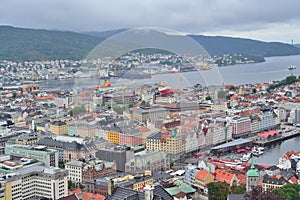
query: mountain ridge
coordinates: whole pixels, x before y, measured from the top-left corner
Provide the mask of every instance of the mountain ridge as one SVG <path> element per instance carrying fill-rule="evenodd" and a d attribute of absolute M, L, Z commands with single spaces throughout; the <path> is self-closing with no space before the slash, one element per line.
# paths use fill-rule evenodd
<path fill-rule="evenodd" d="M 0 59 L 5 60 L 22 61 L 26 60 L 30 61 L 37 60 L 64 59 L 77 60 L 84 59 L 90 51 L 106 38 L 129 29 L 119 29 L 96 32 L 98 31 L 81 33 L 69 31 L 48 30 L 42 29 L 21 28 L 9 26 L 0 26 Z M 296 55 L 300 54 L 300 48 L 288 44 L 277 42 L 265 42 L 257 40 L 220 36 L 188 35 L 190 37 L 203 46 L 212 56 L 216 55 L 231 54 L 239 54 L 256 55 L 265 57 L 272 56 L 277 56 Z"/>

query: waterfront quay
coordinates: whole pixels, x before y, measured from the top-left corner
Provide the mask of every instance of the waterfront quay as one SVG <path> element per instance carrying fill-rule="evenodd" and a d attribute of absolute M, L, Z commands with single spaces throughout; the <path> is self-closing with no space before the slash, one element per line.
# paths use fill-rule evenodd
<path fill-rule="evenodd" d="M 268 138 L 263 140 L 257 138 L 252 142 L 256 145 L 261 146 L 266 146 L 279 142 L 295 137 L 300 135 L 300 131 L 297 129 L 293 129 L 284 132 L 278 136 Z"/>

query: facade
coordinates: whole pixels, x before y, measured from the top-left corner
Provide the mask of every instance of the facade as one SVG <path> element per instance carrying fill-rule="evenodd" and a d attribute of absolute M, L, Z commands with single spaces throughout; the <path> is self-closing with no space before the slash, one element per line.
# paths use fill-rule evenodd
<path fill-rule="evenodd" d="M 195 177 L 195 183 L 194 185 L 198 188 L 203 191 L 206 189 L 206 185 L 212 182 L 214 182 L 214 176 L 210 173 L 204 170 L 200 170 Z"/>
<path fill-rule="evenodd" d="M 87 138 L 85 139 L 77 137 L 59 136 L 57 136 L 56 139 L 50 138 L 51 137 L 43 138 L 38 144 L 46 146 L 57 149 L 59 152 L 59 160 L 63 162 L 69 162 L 69 161 L 87 157 L 92 156 L 90 157 L 95 157 L 96 150 L 96 146 L 93 141 Z"/>
<path fill-rule="evenodd" d="M 16 138 L 15 143 L 18 144 L 27 145 L 31 145 L 36 143 L 40 140 L 39 139 L 38 135 L 34 134 L 24 134 L 26 135 L 22 135 Z"/>
<path fill-rule="evenodd" d="M 148 137 L 146 141 L 146 149 L 148 150 L 161 151 L 165 152 L 173 159 L 177 159 L 182 155 L 185 153 L 185 139 L 182 135 L 178 134 L 174 131 L 171 135 L 164 135 L 161 133 L 157 133 Z"/>
<path fill-rule="evenodd" d="M 251 121 L 249 117 L 234 117 L 231 122 L 232 128 L 232 137 L 235 138 L 245 137 L 249 135 L 251 131 Z"/>
<path fill-rule="evenodd" d="M 146 152 L 148 151 L 144 151 L 133 156 L 135 157 L 125 163 L 125 171 L 127 172 L 146 171 L 144 170 L 157 171 L 166 171 L 170 169 L 170 159 L 168 155 L 164 152 L 154 151 Z"/>
<path fill-rule="evenodd" d="M 150 120 L 158 118 L 163 118 L 163 119 L 167 117 L 168 113 L 169 113 L 167 109 L 163 108 L 150 108 L 148 109 L 138 108 L 133 111 L 133 119 L 143 123 L 146 124 L 148 120 Z"/>
<path fill-rule="evenodd" d="M 116 162 L 117 170 L 117 171 L 121 172 L 125 172 L 125 164 L 134 157 L 134 152 L 128 147 L 123 147 L 119 146 L 111 149 L 101 149 L 96 152 L 96 157 L 100 160 L 112 162 L 114 161 Z"/>
<path fill-rule="evenodd" d="M 107 131 L 107 140 L 112 143 L 115 144 L 119 145 L 120 143 L 120 133 L 115 131 Z"/>
<path fill-rule="evenodd" d="M 43 162 L 46 167 L 58 167 L 58 161 L 59 159 L 58 150 L 52 149 L 50 149 L 45 146 L 34 146 L 24 145 L 15 144 L 11 145 L 6 145 L 5 150 L 5 154 L 17 156 L 22 157 L 26 157 L 35 159 L 39 161 Z"/>
<path fill-rule="evenodd" d="M 51 123 L 50 126 L 50 132 L 55 133 L 53 134 L 61 135 L 68 134 L 68 126 L 69 126 L 66 122 L 60 121 L 55 121 Z"/>
<path fill-rule="evenodd" d="M 68 180 L 70 180 L 75 183 L 84 183 L 88 180 L 97 178 L 109 175 L 112 175 L 116 173 L 116 163 L 114 162 L 106 162 L 93 158 L 85 158 L 87 159 L 75 160 L 71 161 L 65 164 L 65 169 L 69 172 L 68 176 Z"/>
<path fill-rule="evenodd" d="M 266 111 L 268 112 L 263 112 L 260 114 L 259 115 L 260 120 L 259 121 L 259 128 L 261 131 L 268 130 L 275 127 L 276 123 L 275 125 L 275 119 L 277 119 L 273 116 L 273 112 L 271 111 Z"/>
<path fill-rule="evenodd" d="M 262 187 L 263 191 L 272 190 L 283 187 L 283 185 L 290 183 L 287 181 L 282 177 L 278 178 L 274 177 L 270 177 L 266 175 L 266 176 L 263 177 L 262 183 Z"/>
<path fill-rule="evenodd" d="M 30 168 L 29 168 L 18 171 L 17 175 L 6 175 L 5 181 L 3 182 L 4 192 L 4 196 L 6 200 L 24 200 L 36 198 L 43 198 L 58 199 L 64 197 L 68 195 L 68 189 L 67 178 L 68 172 L 64 170 L 57 168 L 50 168 L 39 166 L 35 166 Z"/>
<path fill-rule="evenodd" d="M 201 170 L 197 168 L 197 166 L 189 164 L 190 165 L 185 166 L 185 182 L 189 184 L 190 185 L 195 185 L 195 178 L 198 173 Z"/>

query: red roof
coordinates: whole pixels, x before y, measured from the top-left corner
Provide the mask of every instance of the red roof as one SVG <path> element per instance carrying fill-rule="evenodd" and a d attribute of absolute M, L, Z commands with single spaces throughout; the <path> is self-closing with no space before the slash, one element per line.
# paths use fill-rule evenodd
<path fill-rule="evenodd" d="M 228 184 L 230 184 L 234 176 L 234 175 L 235 174 L 231 173 L 221 170 L 217 169 L 219 170 L 216 170 L 216 174 L 215 179 L 218 181 L 223 183 L 224 182 Z"/>
<path fill-rule="evenodd" d="M 263 138 L 268 138 L 269 136 L 273 136 L 279 133 L 279 131 L 277 130 L 270 130 L 270 131 L 262 133 L 258 133 L 258 137 Z"/>
<path fill-rule="evenodd" d="M 208 175 L 208 172 L 204 170 L 200 170 L 196 176 L 195 178 L 200 180 L 204 181 L 206 176 Z"/>

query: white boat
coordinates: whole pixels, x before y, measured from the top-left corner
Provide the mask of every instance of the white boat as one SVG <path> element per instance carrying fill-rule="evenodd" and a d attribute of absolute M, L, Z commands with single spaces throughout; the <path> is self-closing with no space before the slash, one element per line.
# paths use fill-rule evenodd
<path fill-rule="evenodd" d="M 295 65 L 291 65 L 287 68 L 290 70 L 292 70 L 296 69 L 296 66 Z"/>
<path fill-rule="evenodd" d="M 250 159 L 251 155 L 251 153 L 247 153 L 249 154 L 244 154 L 241 160 L 244 162 L 246 162 Z"/>

